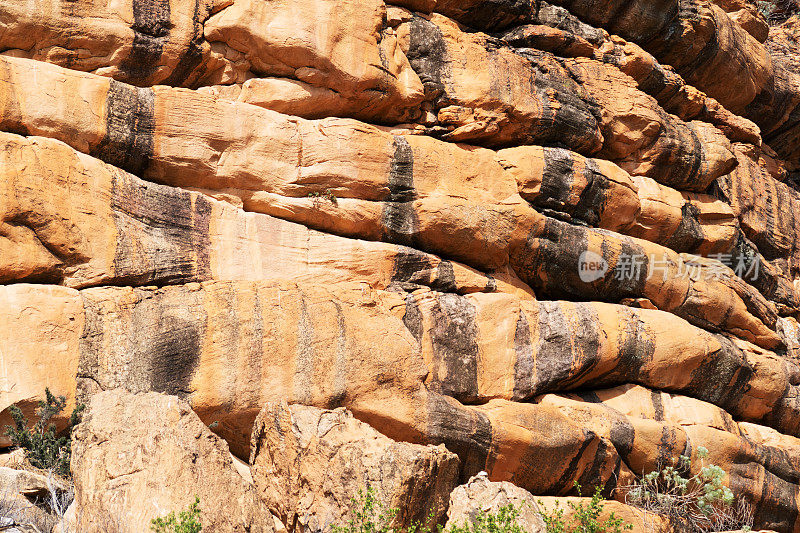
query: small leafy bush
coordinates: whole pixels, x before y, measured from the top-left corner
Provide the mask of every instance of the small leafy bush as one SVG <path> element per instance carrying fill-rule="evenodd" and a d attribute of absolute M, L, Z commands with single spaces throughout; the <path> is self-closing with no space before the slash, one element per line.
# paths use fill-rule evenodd
<path fill-rule="evenodd" d="M 780 24 L 800 12 L 800 3 L 796 0 L 759 0 L 757 3 L 758 10 L 767 20 L 770 25 Z"/>
<path fill-rule="evenodd" d="M 699 446 L 698 452 L 701 462 L 701 468 L 697 474 L 687 477 L 691 471 L 691 457 L 681 455 L 675 466 L 668 466 L 645 475 L 631 487 L 626 487 L 626 503 L 667 517 L 690 531 L 702 532 L 723 531 L 749 528 L 752 524 L 752 512 L 745 502 L 734 503 L 734 494 L 724 483 L 726 472 L 720 467 L 713 464 L 706 465 L 705 460 L 708 455 L 708 449 Z"/>
<path fill-rule="evenodd" d="M 386 509 L 376 497 L 373 489 L 367 487 L 366 491 L 359 491 L 358 497 L 352 499 L 351 518 L 344 526 L 333 525 L 333 533 L 526 533 L 518 521 L 520 510 L 511 504 L 499 508 L 497 512 L 492 513 L 480 512 L 471 522 L 467 520 L 464 524 L 451 526 L 446 529 L 439 525 L 431 527 L 434 518 L 431 513 L 426 524 L 413 523 L 407 530 L 401 531 L 393 527 L 392 523 L 397 515 L 399 509 Z M 570 502 L 573 514 L 569 524 L 564 522 L 564 509 L 558 507 L 551 513 L 541 512 L 549 533 L 619 533 L 633 528 L 612 514 L 602 523 L 598 518 L 603 509 L 603 498 L 599 488 L 589 503 L 577 504 Z M 577 485 L 579 493 L 581 487 Z"/>
<path fill-rule="evenodd" d="M 376 497 L 374 489 L 368 486 L 365 490 L 359 489 L 357 497 L 352 498 L 352 506 L 350 510 L 350 518 L 344 526 L 338 525 L 332 525 L 333 533 L 401 533 L 392 524 L 400 509 L 393 508 L 388 510 Z M 432 533 L 431 525 L 414 522 L 404 533 Z M 433 521 L 432 513 L 428 520 L 429 524 Z M 441 532 L 440 525 L 436 531 Z"/>
<path fill-rule="evenodd" d="M 573 510 L 568 522 L 564 517 L 564 510 L 557 502 L 554 509 L 550 512 L 542 510 L 541 514 L 546 526 L 547 533 L 621 533 L 626 530 L 631 530 L 633 526 L 626 523 L 612 512 L 607 519 L 603 521 L 598 520 L 604 509 L 604 499 L 600 487 L 597 487 L 589 502 L 568 502 L 568 506 Z M 575 486 L 580 496 L 581 487 L 576 481 Z"/>
<path fill-rule="evenodd" d="M 525 533 L 523 529 L 517 521 L 520 511 L 511 504 L 498 508 L 497 513 L 490 513 L 480 512 L 471 525 L 468 521 L 461 527 L 455 526 L 450 528 L 446 533 Z"/>
<path fill-rule="evenodd" d="M 156 518 L 151 521 L 151 530 L 157 533 L 199 533 L 202 529 L 200 518 L 201 511 L 199 506 L 200 502 L 200 498 L 196 496 L 194 503 L 191 504 L 188 509 L 180 512 L 176 518 L 174 511 L 164 517 Z"/>
<path fill-rule="evenodd" d="M 307 198 L 313 198 L 315 203 L 322 199 L 326 200 L 330 202 L 334 205 L 338 205 L 338 199 L 334 193 L 332 189 L 326 189 L 321 192 L 312 192 L 308 193 Z"/>
<path fill-rule="evenodd" d="M 10 406 L 10 413 L 14 422 L 14 426 L 6 426 L 6 433 L 13 445 L 23 449 L 27 458 L 34 467 L 51 471 L 65 478 L 69 477 L 70 449 L 70 435 L 72 428 L 80 422 L 80 418 L 85 406 L 77 405 L 70 416 L 69 425 L 69 430 L 65 436 L 58 436 L 55 425 L 49 423 L 52 418 L 63 411 L 66 405 L 66 400 L 64 396 L 54 396 L 49 389 L 45 390 L 46 400 L 38 402 L 36 413 L 38 419 L 32 428 L 28 428 L 29 422 L 17 405 Z"/>

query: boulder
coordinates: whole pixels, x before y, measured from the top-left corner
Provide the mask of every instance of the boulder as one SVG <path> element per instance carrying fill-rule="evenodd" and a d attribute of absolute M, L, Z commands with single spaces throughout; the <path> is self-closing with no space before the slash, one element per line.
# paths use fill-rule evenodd
<path fill-rule="evenodd" d="M 50 473 L 4 467 L 0 467 L 0 531 L 14 531 L 15 526 L 22 533 L 46 531 L 61 532 L 56 528 L 62 523 L 54 510 L 60 506 L 64 507 L 59 510 L 63 513 L 72 498 L 71 484 L 57 476 Z M 6 530 L 1 526 L 11 527 Z"/>
<path fill-rule="evenodd" d="M 250 462 L 255 484 L 262 499 L 277 516 L 288 525 L 290 532 L 329 532 L 335 525 L 344 526 L 359 510 L 364 497 L 375 498 L 378 508 L 387 511 L 396 509 L 391 526 L 404 529 L 415 523 L 435 524 L 441 520 L 447 508 L 447 499 L 457 482 L 459 474 L 459 459 L 442 446 L 427 446 L 395 442 L 356 419 L 345 409 L 327 410 L 283 403 L 270 403 L 263 408 L 256 420 L 252 436 Z"/>
<path fill-rule="evenodd" d="M 223 532 L 272 532 L 276 530 L 276 519 L 259 499 L 255 489 L 236 470 L 229 455 L 228 446 L 205 426 L 186 403 L 175 397 L 156 393 L 134 394 L 120 390 L 108 390 L 91 397 L 82 422 L 73 433 L 71 466 L 75 484 L 75 501 L 78 530 L 87 532 L 104 531 L 103 518 L 110 517 L 129 531 L 146 531 L 152 519 L 184 510 L 199 496 L 201 513 L 200 518 L 204 529 Z"/>
<path fill-rule="evenodd" d="M 545 533 L 546 528 L 533 495 L 526 491 L 508 482 L 490 482 L 486 473 L 481 473 L 470 479 L 467 483 L 456 488 L 450 495 L 450 499 L 445 530 L 455 527 L 465 527 L 473 523 L 479 514 L 496 514 L 503 507 L 511 506 L 519 513 L 515 522 L 527 533 Z"/>

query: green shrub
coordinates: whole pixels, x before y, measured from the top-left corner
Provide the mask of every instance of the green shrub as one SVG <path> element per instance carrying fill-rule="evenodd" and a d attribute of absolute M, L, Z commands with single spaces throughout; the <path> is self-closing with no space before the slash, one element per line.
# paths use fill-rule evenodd
<path fill-rule="evenodd" d="M 698 455 L 701 461 L 701 467 L 696 475 L 688 477 L 691 470 L 691 458 L 684 455 L 680 456 L 675 466 L 668 466 L 645 475 L 633 485 L 625 488 L 626 503 L 669 518 L 690 531 L 705 532 L 745 529 L 752 525 L 752 513 L 748 505 L 741 501 L 735 504 L 733 492 L 723 483 L 727 473 L 718 465 L 704 463 L 709 453 L 705 447 L 698 447 Z"/>
<path fill-rule="evenodd" d="M 359 489 L 358 496 L 353 498 L 349 521 L 343 526 L 333 524 L 332 529 L 334 533 L 394 533 L 394 528 L 390 525 L 398 513 L 398 509 L 387 509 L 375 496 L 374 490 L 368 486 L 366 491 Z"/>
<path fill-rule="evenodd" d="M 486 513 L 482 511 L 477 515 L 473 523 L 466 522 L 462 527 L 454 526 L 449 529 L 446 533 L 524 533 L 523 528 L 519 525 L 517 521 L 520 511 L 510 504 L 499 508 L 498 513 Z"/>
<path fill-rule="evenodd" d="M 351 518 L 345 526 L 333 525 L 333 533 L 526 533 L 518 521 L 520 510 L 511 504 L 499 508 L 497 512 L 491 513 L 481 512 L 470 522 L 452 526 L 446 529 L 439 525 L 431 527 L 434 517 L 430 514 L 427 524 L 414 523 L 403 532 L 391 526 L 399 509 L 386 509 L 376 497 L 373 490 L 369 487 L 364 491 L 359 490 L 358 497 L 352 499 L 353 506 L 350 511 Z M 569 524 L 565 523 L 563 516 L 565 510 L 558 507 L 551 513 L 541 512 L 549 533 L 619 533 L 632 528 L 612 513 L 609 518 L 601 522 L 597 520 L 603 509 L 603 498 L 599 488 L 589 503 L 568 503 L 574 512 Z M 581 487 L 576 484 L 579 492 Z"/>
<path fill-rule="evenodd" d="M 38 420 L 32 428 L 28 428 L 28 420 L 16 405 L 11 406 L 10 413 L 14 422 L 14 426 L 6 426 L 6 433 L 13 445 L 23 449 L 27 458 L 34 467 L 50 470 L 63 477 L 69 477 L 70 449 L 70 433 L 73 427 L 79 423 L 81 414 L 85 406 L 77 405 L 71 415 L 69 422 L 69 430 L 65 436 L 58 436 L 55 426 L 49 423 L 52 418 L 63 411 L 66 405 L 66 400 L 64 396 L 54 396 L 49 389 L 45 390 L 46 400 L 38 402 L 36 413 Z"/>
<path fill-rule="evenodd" d="M 200 502 L 200 498 L 196 496 L 195 502 L 190 505 L 188 509 L 180 512 L 177 517 L 173 511 L 164 517 L 156 518 L 151 521 L 151 530 L 157 533 L 199 533 L 202 529 L 200 518 L 201 511 L 199 507 Z"/>
<path fill-rule="evenodd" d="M 603 521 L 598 520 L 604 509 L 604 500 L 600 487 L 597 487 L 594 494 L 589 502 L 568 502 L 568 506 L 573 510 L 568 522 L 564 518 L 564 510 L 557 502 L 554 509 L 549 512 L 541 510 L 541 514 L 546 526 L 547 533 L 620 533 L 625 530 L 631 530 L 633 526 L 625 523 L 612 512 L 607 519 Z M 575 486 L 580 496 L 581 487 L 576 481 Z M 540 501 L 540 506 L 544 505 Z"/>
<path fill-rule="evenodd" d="M 775 25 L 780 24 L 791 17 L 800 13 L 800 3 L 796 0 L 759 0 L 757 3 L 758 10 L 767 20 L 770 25 Z"/>
<path fill-rule="evenodd" d="M 366 491 L 359 489 L 357 497 L 351 498 L 352 506 L 350 510 L 350 518 L 344 526 L 338 525 L 332 525 L 333 533 L 401 533 L 401 531 L 391 525 L 399 512 L 397 508 L 387 509 L 377 498 L 373 489 L 367 485 Z M 402 533 L 433 533 L 431 525 L 434 519 L 433 512 L 430 513 L 426 525 L 415 521 Z M 439 525 L 435 532 L 441 533 L 442 529 Z"/>

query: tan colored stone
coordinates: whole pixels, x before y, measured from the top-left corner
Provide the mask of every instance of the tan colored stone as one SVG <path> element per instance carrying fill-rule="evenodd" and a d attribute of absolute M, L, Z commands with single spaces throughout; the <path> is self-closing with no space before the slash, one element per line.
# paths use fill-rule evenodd
<path fill-rule="evenodd" d="M 297 405 L 268 403 L 256 418 L 251 443 L 251 468 L 260 497 L 292 532 L 331 531 L 334 525 L 342 526 L 355 517 L 352 513 L 353 502 L 370 490 L 384 510 L 397 509 L 392 526 L 405 529 L 415 523 L 440 522 L 446 510 L 448 498 L 459 478 L 459 459 L 442 446 L 437 447 L 395 442 L 355 419 L 345 408 L 332 411 Z"/>
<path fill-rule="evenodd" d="M 545 533 L 545 524 L 541 517 L 536 501 L 530 493 L 508 482 L 489 482 L 487 474 L 483 473 L 473 477 L 465 484 L 455 488 L 450 495 L 450 500 L 447 516 L 446 530 L 455 527 L 473 527 L 476 516 L 480 513 L 495 514 L 502 508 L 511 505 L 519 513 L 516 518 L 516 523 L 525 531 L 531 533 Z"/>
<path fill-rule="evenodd" d="M 204 0 L 196 2 L 169 0 L 147 3 L 131 0 L 109 3 L 81 2 L 67 5 L 46 0 L 7 0 L 0 7 L 0 50 L 4 54 L 50 62 L 74 69 L 99 74 L 137 85 L 165 84 L 195 86 L 210 73 L 225 68 L 223 58 L 212 52 L 210 45 L 202 39 L 203 23 L 211 13 L 231 4 L 231 0 Z"/>
<path fill-rule="evenodd" d="M 400 43 L 434 103 L 439 125 L 444 128 L 443 139 L 493 146 L 506 146 L 510 144 L 539 144 L 556 142 L 588 155 L 597 151 L 602 143 L 602 137 L 589 107 L 580 97 L 580 89 L 552 56 L 531 50 L 531 55 L 526 56 L 498 43 L 486 34 L 464 32 L 454 20 L 435 14 L 428 17 L 417 15 L 412 21 L 397 28 Z"/>
<path fill-rule="evenodd" d="M 386 26 L 386 7 L 382 0 L 317 1 L 285 0 L 265 2 L 250 0 L 239 0 L 213 16 L 204 24 L 204 37 L 214 47 L 226 47 L 225 54 L 237 59 L 230 62 L 230 70 L 236 73 L 234 81 L 244 82 L 248 78 L 283 77 L 287 80 L 257 79 L 246 82 L 238 99 L 271 108 L 270 99 L 292 103 L 286 110 L 298 115 L 309 116 L 343 115 L 375 121 L 395 123 L 417 118 L 423 97 L 422 83 L 399 46 L 394 31 Z M 309 92 L 308 104 L 303 104 L 303 98 L 297 91 Z"/>
<path fill-rule="evenodd" d="M 12 403 L 20 407 L 27 418 L 33 422 L 39 400 L 44 400 L 45 388 L 49 388 L 53 394 L 66 396 L 67 402 L 64 413 L 68 417 L 75 405 L 75 377 L 78 370 L 80 337 L 84 327 L 84 311 L 77 291 L 62 287 L 35 285 L 16 284 L 0 287 L 0 328 L 4 341 L 0 351 L 0 427 L 13 424 L 8 408 Z M 0 440 L 0 446 L 7 446 L 11 443 L 3 431 Z M 59 425 L 63 427 L 66 421 L 62 419 Z"/>
<path fill-rule="evenodd" d="M 572 226 L 539 215 L 516 192 L 516 180 L 504 174 L 492 151 L 466 148 L 422 137 L 394 137 L 372 127 L 345 120 L 324 121 L 326 126 L 280 115 L 252 106 L 221 101 L 184 90 L 157 88 L 154 93 L 124 93 L 135 89 L 108 89 L 107 80 L 19 60 L 5 60 L 16 76 L 27 69 L 44 69 L 40 81 L 68 76 L 96 91 L 105 90 L 109 102 L 154 98 L 153 118 L 141 107 L 139 121 L 155 120 L 155 138 L 144 131 L 137 141 L 114 134 L 95 148 L 89 148 L 63 130 L 54 129 L 52 115 L 38 132 L 59 137 L 110 162 L 123 163 L 156 181 L 168 180 L 173 185 L 226 190 L 244 189 L 244 207 L 287 218 L 327 231 L 370 239 L 386 239 L 459 259 L 481 270 L 500 269 L 509 264 L 521 279 L 550 295 L 567 289 L 574 297 L 613 300 L 629 297 L 647 297 L 660 309 L 675 312 L 702 326 L 718 327 L 771 348 L 779 342 L 774 332 L 775 311 L 751 288 L 727 276 L 698 282 L 679 276 L 684 262 L 667 248 L 610 234 Z M 623 248 L 634 254 L 664 258 L 668 273 L 663 283 L 638 273 L 639 290 L 618 280 L 612 273 Z M 610 268 L 601 284 L 587 285 L 577 277 L 579 255 L 587 249 L 605 256 Z M 43 105 L 6 115 L 6 121 L 34 125 L 39 115 L 60 100 L 39 91 Z M 238 115 L 261 135 L 246 135 L 224 128 L 225 118 Z M 307 196 L 335 190 L 336 204 Z M 452 172 L 455 161 L 472 178 L 465 182 Z M 715 301 L 717 307 L 701 311 L 696 306 L 702 301 Z M 85 131 L 103 131 L 105 126 L 97 122 Z M 551 285 L 556 270 L 560 279 L 557 287 Z M 550 254 L 563 247 L 568 248 L 551 259 Z M 710 310 L 720 316 L 705 317 Z M 298 142 L 307 149 L 298 151 Z M 127 161 L 118 162 L 121 153 Z"/>
<path fill-rule="evenodd" d="M 444 262 L 433 256 L 400 246 L 341 238 L 264 215 L 249 214 L 200 194 L 148 183 L 50 139 L 0 134 L 0 158 L 3 176 L 0 191 L 0 281 L 44 280 L 74 287 L 124 283 L 137 284 L 202 281 L 209 279 L 267 280 L 284 278 L 315 279 L 319 282 L 362 281 L 384 288 L 394 284 L 459 287 L 466 292 L 506 287 L 513 292 L 526 289 L 517 288 L 456 263 Z"/>
<path fill-rule="evenodd" d="M 653 98 L 639 91 L 635 81 L 613 66 L 583 58 L 566 61 L 566 66 L 585 92 L 599 104 L 603 110 L 600 127 L 604 137 L 604 145 L 598 156 L 614 161 L 631 174 L 651 177 L 661 183 L 683 190 L 703 192 L 713 180 L 732 171 L 736 162 L 729 142 L 720 131 L 709 124 L 700 122 L 684 123 L 663 111 Z"/>
<path fill-rule="evenodd" d="M 101 517 L 114 516 L 123 528 L 130 531 L 143 531 L 149 527 L 151 519 L 186 509 L 196 496 L 200 498 L 201 521 L 205 529 L 216 531 L 248 531 L 271 532 L 275 530 L 275 521 L 268 509 L 259 499 L 255 489 L 240 476 L 229 457 L 227 445 L 204 426 L 188 405 L 178 398 L 154 393 L 134 395 L 120 390 L 110 390 L 96 394 L 91 398 L 82 423 L 76 429 L 73 435 L 71 468 L 74 474 L 76 510 L 79 531 L 103 531 Z"/>

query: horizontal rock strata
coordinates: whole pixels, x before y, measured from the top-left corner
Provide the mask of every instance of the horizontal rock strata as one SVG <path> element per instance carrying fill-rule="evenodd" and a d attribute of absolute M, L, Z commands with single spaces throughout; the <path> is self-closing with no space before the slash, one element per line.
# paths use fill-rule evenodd
<path fill-rule="evenodd" d="M 68 400 L 57 426 L 77 403 L 89 404 L 87 418 L 74 434 L 72 467 L 77 493 L 70 520 L 80 531 L 121 519 L 142 530 L 154 516 L 184 509 L 199 494 L 205 528 L 223 531 L 330 531 L 347 520 L 351 498 L 369 486 L 385 505 L 400 507 L 394 524 L 468 516 L 504 498 L 541 499 L 543 508 L 569 507 L 599 487 L 607 507 L 637 528 L 674 533 L 680 527 L 665 517 L 644 517 L 626 492 L 641 476 L 690 455 L 694 474 L 711 462 L 724 470 L 724 482 L 752 511 L 754 528 L 800 532 L 800 256 L 795 218 L 800 210 L 800 21 L 767 19 L 746 0 L 390 0 L 122 0 L 110 4 L 6 0 L 0 6 L 0 339 L 0 428 L 9 422 L 14 403 L 31 419 L 46 387 Z M 534 511 L 522 517 L 531 529 L 542 527 Z"/>

